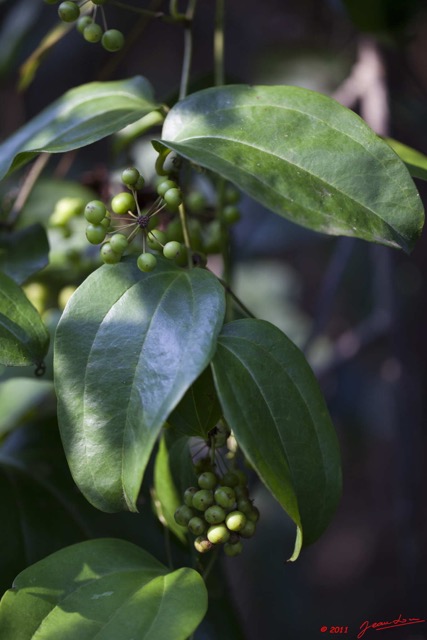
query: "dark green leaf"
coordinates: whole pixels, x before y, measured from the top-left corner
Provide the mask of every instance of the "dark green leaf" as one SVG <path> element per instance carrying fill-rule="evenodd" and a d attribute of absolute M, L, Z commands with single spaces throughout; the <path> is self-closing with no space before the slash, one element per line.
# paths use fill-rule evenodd
<path fill-rule="evenodd" d="M 318 538 L 328 524 L 336 508 L 340 496 L 341 484 L 339 451 L 336 436 L 323 398 L 315 378 L 302 353 L 281 331 L 266 321 L 248 319 L 235 321 L 225 326 L 218 340 L 218 349 L 213 361 L 214 378 L 225 416 L 246 456 L 267 487 L 297 525 L 298 532 L 296 548 L 292 560 L 297 557 L 301 543 L 308 544 Z"/>
<path fill-rule="evenodd" d="M 130 543 L 113 539 L 99 539 L 78 544 L 61 550 L 25 570 L 16 578 L 12 590 L 6 593 L 0 605 L 0 637 L 31 640 L 41 634 L 44 640 L 91 640 L 96 638 L 100 640 L 156 640 L 185 640 L 199 624 L 205 613 L 207 605 L 207 594 L 202 578 L 195 570 L 185 568 L 171 573 L 153 557 L 143 550 Z"/>
<path fill-rule="evenodd" d="M 221 417 L 221 407 L 219 403 L 214 384 L 210 367 L 208 367 L 189 389 L 173 413 L 169 416 L 168 421 L 175 429 L 188 436 L 200 437 L 206 439 L 210 430 L 215 426 Z"/>
<path fill-rule="evenodd" d="M 398 155 L 407 167 L 411 175 L 416 178 L 427 180 L 427 156 L 420 152 L 398 141 L 391 138 L 386 138 L 385 140 Z"/>
<path fill-rule="evenodd" d="M 193 94 L 173 107 L 165 120 L 162 135 L 164 144 L 190 160 L 216 172 L 235 183 L 244 191 L 273 211 L 303 226 L 333 235 L 346 235 L 410 250 L 421 232 L 424 220 L 422 203 L 405 166 L 385 142 L 381 139 L 355 114 L 330 98 L 315 92 L 292 86 L 249 87 L 237 85 L 210 89 Z"/>
<path fill-rule="evenodd" d="M 37 311 L 28 300 L 18 285 L 6 275 L 0 273 L 0 363 L 9 366 L 21 366 L 41 363 L 48 350 L 49 342 L 49 335 Z"/>
<path fill-rule="evenodd" d="M 213 355 L 224 314 L 224 292 L 218 281 L 210 272 L 201 269 L 183 270 L 160 258 L 156 270 L 143 275 L 132 261 L 124 261 L 117 265 L 103 266 L 86 279 L 69 301 L 57 329 L 55 347 L 55 380 L 61 433 L 70 468 L 79 487 L 90 502 L 104 511 L 136 510 L 136 501 L 146 465 L 163 424 L 193 382 L 206 367 Z"/>
<path fill-rule="evenodd" d="M 172 476 L 169 460 L 169 452 L 164 437 L 160 439 L 159 449 L 155 459 L 154 474 L 154 489 L 155 493 L 154 497 L 156 512 L 163 525 L 169 528 L 182 542 L 186 542 L 186 533 L 184 528 L 176 523 L 174 516 L 175 511 L 182 503 L 182 499 L 179 495 Z"/>
<path fill-rule="evenodd" d="M 182 496 L 186 488 L 196 485 L 197 481 L 190 452 L 188 436 L 183 435 L 172 428 L 165 429 L 165 441 L 169 455 L 169 464 L 172 476 L 175 484 Z"/>
<path fill-rule="evenodd" d="M 83 147 L 110 135 L 152 111 L 156 107 L 151 86 L 145 78 L 139 76 L 127 80 L 107 82 L 93 82 L 70 90 L 0 145 L 0 179 L 12 171 L 25 164 L 40 152 L 59 153 Z"/>
<path fill-rule="evenodd" d="M 37 224 L 15 232 L 0 234 L 0 270 L 10 277 L 18 284 L 22 284 L 31 276 L 45 267 L 48 263 L 49 246 L 45 230 L 41 225 Z"/>

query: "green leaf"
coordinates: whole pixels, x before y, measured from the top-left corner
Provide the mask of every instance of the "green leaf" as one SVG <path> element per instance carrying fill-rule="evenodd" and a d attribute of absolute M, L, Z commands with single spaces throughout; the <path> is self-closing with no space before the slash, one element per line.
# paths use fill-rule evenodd
<path fill-rule="evenodd" d="M 89 276 L 69 301 L 57 329 L 54 365 L 60 427 L 69 465 L 76 482 L 88 500 L 104 511 L 136 510 L 136 501 L 145 468 L 158 435 L 165 421 L 193 382 L 206 367 L 213 355 L 225 310 L 223 289 L 213 274 L 203 269 L 183 270 L 160 258 L 156 270 L 142 275 L 133 260 L 102 267 Z"/>
<path fill-rule="evenodd" d="M 386 138 L 385 140 L 406 165 L 411 175 L 416 178 L 427 180 L 427 156 L 420 152 L 398 141 L 391 138 Z"/>
<path fill-rule="evenodd" d="M 0 636 L 6 638 L 57 640 L 118 640 L 156 640 L 185 640 L 199 624 L 205 613 L 207 605 L 207 594 L 202 578 L 195 570 L 185 568 L 171 573 L 150 554 L 130 543 L 115 539 L 98 539 L 70 546 L 55 553 L 23 571 L 16 579 L 12 590 L 5 593 L 0 606 Z"/>
<path fill-rule="evenodd" d="M 49 246 L 45 230 L 41 225 L 37 224 L 15 232 L 0 234 L 0 270 L 10 277 L 18 284 L 24 283 L 28 278 L 42 269 L 48 264 L 48 260 Z"/>
<path fill-rule="evenodd" d="M 49 342 L 49 335 L 38 313 L 15 282 L 5 274 L 0 273 L 0 363 L 9 366 L 21 366 L 33 364 L 37 365 L 41 363 L 48 350 Z"/>
<path fill-rule="evenodd" d="M 355 114 L 330 98 L 310 90 L 289 86 L 268 86 L 252 87 L 232 85 L 225 87 L 208 89 L 191 95 L 173 107 L 165 120 L 162 135 L 164 144 L 190 160 L 220 174 L 271 210 L 303 226 L 333 235 L 353 236 L 410 251 L 421 231 L 424 219 L 422 203 L 405 166 L 385 142 L 380 138 Z"/>
<path fill-rule="evenodd" d="M 115 132 L 154 110 L 157 106 L 154 101 L 152 87 L 145 78 L 138 76 L 131 79 L 119 81 L 89 83 L 70 90 L 25 125 L 0 146 L 0 179 L 12 171 L 22 166 L 40 152 L 61 153 L 86 146 Z"/>
<path fill-rule="evenodd" d="M 192 458 L 190 452 L 189 441 L 189 437 L 178 432 L 173 428 L 167 428 L 164 435 L 169 458 L 169 465 L 174 482 L 182 496 L 188 487 L 196 485 L 197 481 L 197 477 L 195 473 Z"/>
<path fill-rule="evenodd" d="M 208 367 L 189 389 L 177 407 L 168 418 L 168 422 L 178 431 L 188 436 L 200 437 L 206 439 L 210 430 L 215 426 L 221 417 L 222 411 L 219 403 L 214 384 L 210 367 Z"/>
<path fill-rule="evenodd" d="M 302 542 L 307 545 L 317 539 L 328 525 L 339 500 L 341 488 L 340 460 L 337 439 L 322 395 L 316 380 L 303 354 L 281 331 L 266 321 L 247 319 L 226 324 L 218 339 L 218 349 L 213 361 L 214 379 L 225 416 L 247 458 L 267 487 L 296 524 L 298 531 L 296 547 L 292 559 L 296 559 Z"/>
<path fill-rule="evenodd" d="M 174 516 L 176 509 L 182 504 L 182 500 L 179 495 L 172 476 L 169 460 L 169 453 L 165 439 L 163 436 L 160 441 L 159 448 L 155 461 L 154 470 L 154 494 L 155 507 L 159 518 L 164 526 L 168 527 L 178 538 L 181 542 L 186 543 L 186 533 L 184 528 L 176 523 Z"/>

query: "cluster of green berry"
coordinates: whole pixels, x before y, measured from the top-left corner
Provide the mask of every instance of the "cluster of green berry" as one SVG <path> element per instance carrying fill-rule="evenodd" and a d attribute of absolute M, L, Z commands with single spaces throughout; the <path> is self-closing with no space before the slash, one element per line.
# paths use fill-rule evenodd
<path fill-rule="evenodd" d="M 237 469 L 232 471 L 227 471 L 220 479 L 213 470 L 204 471 L 198 477 L 198 487 L 188 487 L 184 493 L 184 504 L 177 509 L 174 515 L 175 521 L 180 525 L 186 527 L 195 537 L 194 546 L 198 552 L 205 553 L 217 545 L 223 544 L 225 554 L 231 557 L 239 555 L 243 550 L 242 538 L 251 538 L 254 534 L 259 516 L 259 512 L 249 497 L 246 474 L 242 471 Z"/>
<path fill-rule="evenodd" d="M 91 15 L 81 15 L 81 7 L 89 2 L 89 0 L 82 0 L 78 3 L 73 0 L 64 0 L 59 4 L 58 11 L 58 15 L 63 22 L 69 23 L 76 22 L 77 31 L 82 34 L 84 39 L 90 43 L 97 43 L 101 41 L 102 48 L 110 52 L 114 52 L 119 51 L 124 46 L 125 40 L 122 32 L 116 29 L 103 28 L 95 22 L 98 6 L 100 6 L 105 26 L 106 22 L 103 6 L 109 0 L 90 0 L 92 5 L 94 5 Z M 60 0 L 44 0 L 48 4 L 57 4 Z"/>

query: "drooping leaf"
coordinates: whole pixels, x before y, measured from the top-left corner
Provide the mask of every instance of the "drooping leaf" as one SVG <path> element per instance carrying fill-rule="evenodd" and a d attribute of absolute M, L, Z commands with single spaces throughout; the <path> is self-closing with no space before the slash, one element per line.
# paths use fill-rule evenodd
<path fill-rule="evenodd" d="M 185 640 L 199 624 L 207 609 L 207 592 L 200 574 L 188 567 L 171 573 L 153 557 L 142 549 L 128 542 L 108 538 L 88 541 L 62 549 L 25 570 L 15 579 L 13 590 L 7 591 L 0 605 L 0 637 L 32 640 L 41 637 L 45 640 L 95 640 L 132 640 L 137 637 L 141 640 Z"/>
<path fill-rule="evenodd" d="M 106 82 L 94 82 L 72 89 L 67 92 L 0 145 L 0 179 L 12 171 L 22 166 L 40 152 L 59 153 L 86 146 L 117 131 L 147 114 L 156 108 L 152 87 L 146 79 L 139 76 L 127 80 Z"/>
<path fill-rule="evenodd" d="M 407 167 L 411 175 L 416 178 L 427 180 L 427 156 L 424 154 L 398 141 L 391 138 L 386 138 L 385 140 L 398 155 Z"/>
<path fill-rule="evenodd" d="M 165 429 L 165 442 L 168 450 L 170 470 L 176 486 L 181 496 L 189 486 L 195 486 L 197 482 L 197 478 L 195 473 L 191 455 L 188 436 L 184 435 L 172 428 Z"/>
<path fill-rule="evenodd" d="M 216 172 L 238 185 L 241 189 L 273 211 L 303 226 L 329 234 L 353 236 L 410 251 L 420 233 L 424 219 L 422 203 L 406 168 L 390 147 L 369 128 L 362 119 L 330 98 L 310 90 L 289 86 L 268 86 L 252 87 L 233 85 L 227 87 L 213 88 L 192 94 L 172 108 L 165 121 L 162 133 L 163 144 L 192 161 Z"/>
<path fill-rule="evenodd" d="M 41 225 L 37 224 L 21 230 L 9 233 L 0 233 L 0 270 L 11 278 L 18 284 L 24 283 L 28 278 L 42 269 L 48 264 L 48 260 L 49 246 L 45 230 Z"/>
<path fill-rule="evenodd" d="M 60 426 L 69 465 L 75 480 L 86 497 L 93 504 L 104 511 L 136 510 L 136 501 L 146 465 L 162 425 L 193 382 L 206 367 L 213 355 L 224 314 L 224 295 L 222 287 L 211 273 L 201 269 L 183 270 L 160 258 L 155 271 L 143 275 L 131 260 L 100 268 L 85 280 L 69 301 L 57 329 L 55 347 L 55 378 Z"/>
<path fill-rule="evenodd" d="M 169 417 L 168 421 L 175 429 L 188 436 L 200 437 L 206 439 L 210 430 L 216 425 L 221 416 L 221 407 L 219 403 L 214 384 L 210 367 L 208 367 L 189 389 L 179 404 Z"/>
<path fill-rule="evenodd" d="M 339 451 L 336 436 L 323 398 L 314 375 L 300 350 L 278 329 L 266 321 L 247 319 L 226 324 L 218 339 L 218 348 L 212 364 L 215 382 L 226 419 L 248 459 L 267 487 L 296 524 L 298 531 L 296 547 L 292 559 L 296 559 L 301 543 L 308 544 L 317 539 L 329 523 L 339 500 L 341 484 Z"/>
<path fill-rule="evenodd" d="M 0 273 L 0 363 L 9 366 L 23 366 L 32 364 L 39 365 L 42 361 L 47 352 L 49 344 L 49 334 L 36 310 L 29 301 L 19 286 L 5 274 Z"/>
<path fill-rule="evenodd" d="M 154 499 L 157 514 L 163 525 L 169 528 L 178 538 L 181 542 L 185 542 L 186 538 L 186 533 L 184 528 L 176 523 L 174 516 L 175 511 L 182 503 L 182 499 L 177 491 L 171 471 L 169 459 L 169 453 L 164 436 L 160 439 L 159 449 L 156 456 L 154 468 Z"/>

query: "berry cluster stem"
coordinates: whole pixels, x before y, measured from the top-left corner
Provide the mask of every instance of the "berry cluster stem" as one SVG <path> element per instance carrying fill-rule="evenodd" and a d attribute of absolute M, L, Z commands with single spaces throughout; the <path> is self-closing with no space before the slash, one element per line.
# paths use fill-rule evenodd
<path fill-rule="evenodd" d="M 180 87 L 179 98 L 181 100 L 187 96 L 189 80 L 193 48 L 193 26 L 192 24 L 197 3 L 197 0 L 189 0 L 185 16 L 184 45 L 184 49 L 182 70 Z"/>

